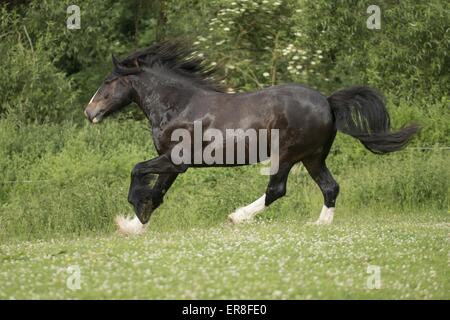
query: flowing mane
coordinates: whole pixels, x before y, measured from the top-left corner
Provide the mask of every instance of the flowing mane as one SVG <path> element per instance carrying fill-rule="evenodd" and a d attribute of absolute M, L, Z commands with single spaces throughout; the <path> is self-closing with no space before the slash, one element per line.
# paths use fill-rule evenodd
<path fill-rule="evenodd" d="M 116 64 L 115 73 L 120 74 L 130 74 L 144 71 L 143 67 L 150 68 L 157 66 L 169 69 L 182 76 L 189 79 L 199 85 L 214 91 L 224 92 L 223 86 L 216 80 L 218 69 L 207 65 L 206 61 L 195 55 L 195 51 L 190 49 L 178 42 L 164 41 L 165 42 L 156 43 L 146 48 L 140 50 L 130 55 Z"/>

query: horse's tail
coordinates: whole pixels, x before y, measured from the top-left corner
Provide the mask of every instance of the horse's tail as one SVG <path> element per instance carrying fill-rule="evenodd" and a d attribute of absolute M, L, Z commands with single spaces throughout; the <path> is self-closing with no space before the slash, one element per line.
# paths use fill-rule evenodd
<path fill-rule="evenodd" d="M 337 129 L 342 132 L 360 140 L 365 147 L 372 152 L 378 154 L 382 154 L 400 150 L 406 146 L 413 136 L 419 130 L 419 126 L 415 124 L 408 125 L 396 132 L 391 132 L 390 127 L 390 118 L 385 106 L 385 100 L 382 95 L 375 90 L 368 87 L 361 86 L 357 87 L 353 87 L 335 92 L 327 99 L 334 115 Z"/>

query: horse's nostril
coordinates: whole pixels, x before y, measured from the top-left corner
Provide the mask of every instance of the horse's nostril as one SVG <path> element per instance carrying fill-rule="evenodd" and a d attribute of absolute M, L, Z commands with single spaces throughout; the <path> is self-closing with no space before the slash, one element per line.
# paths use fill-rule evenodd
<path fill-rule="evenodd" d="M 88 110 L 88 109 L 87 107 L 84 111 L 84 113 L 86 117 L 89 121 L 93 121 L 91 120 L 96 116 L 94 115 L 92 110 Z"/>

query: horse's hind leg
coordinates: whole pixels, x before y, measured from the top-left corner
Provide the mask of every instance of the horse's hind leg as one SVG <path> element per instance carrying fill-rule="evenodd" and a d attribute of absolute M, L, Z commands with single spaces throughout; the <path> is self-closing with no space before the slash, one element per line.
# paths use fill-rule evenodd
<path fill-rule="evenodd" d="M 239 208 L 228 217 L 229 221 L 236 224 L 248 221 L 254 218 L 256 214 L 262 211 L 273 202 L 286 194 L 286 187 L 288 175 L 291 168 L 293 164 L 285 163 L 280 163 L 278 172 L 270 176 L 270 180 L 265 194 L 258 199 L 252 203 L 244 207 Z"/>
<path fill-rule="evenodd" d="M 324 205 L 320 214 L 319 218 L 316 222 L 316 224 L 329 224 L 332 222 L 334 214 L 336 198 L 337 198 L 339 191 L 339 185 L 334 179 L 327 167 L 326 168 L 325 159 L 321 156 L 310 158 L 303 160 L 303 164 L 304 164 L 307 170 L 310 175 L 318 185 L 322 192 L 324 199 Z"/>

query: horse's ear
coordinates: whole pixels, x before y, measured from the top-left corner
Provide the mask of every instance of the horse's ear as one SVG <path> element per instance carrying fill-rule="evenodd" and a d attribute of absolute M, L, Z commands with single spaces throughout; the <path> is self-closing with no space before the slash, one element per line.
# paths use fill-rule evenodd
<path fill-rule="evenodd" d="M 112 54 L 112 61 L 115 67 L 115 72 L 120 74 L 123 75 L 135 74 L 141 71 L 141 69 L 137 61 L 135 61 L 135 67 L 129 67 L 123 64 L 116 58 L 114 54 Z"/>
<path fill-rule="evenodd" d="M 112 61 L 115 67 L 118 67 L 120 63 L 114 54 L 112 54 Z"/>

